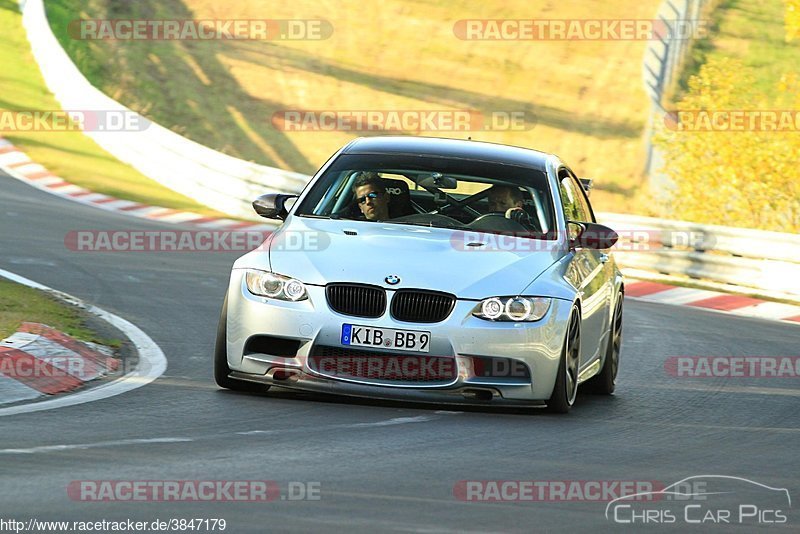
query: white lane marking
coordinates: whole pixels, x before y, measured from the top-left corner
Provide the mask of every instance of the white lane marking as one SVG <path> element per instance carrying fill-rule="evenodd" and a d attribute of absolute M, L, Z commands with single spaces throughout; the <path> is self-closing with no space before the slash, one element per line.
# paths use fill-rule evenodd
<path fill-rule="evenodd" d="M 417 416 L 415 417 L 404 417 L 394 418 L 387 420 L 369 423 L 358 423 L 345 425 L 341 425 L 346 428 L 379 427 L 413 423 L 426 422 L 436 419 L 436 417 L 430 416 Z"/>
<path fill-rule="evenodd" d="M 36 258 L 18 257 L 6 257 L 6 261 L 12 264 L 17 265 L 38 265 L 43 266 L 54 267 L 58 265 L 54 262 L 40 259 Z"/>
<path fill-rule="evenodd" d="M 79 307 L 107 322 L 121 331 L 132 342 L 138 353 L 138 362 L 136 368 L 120 378 L 85 391 L 30 404 L 0 408 L 0 416 L 28 413 L 82 404 L 115 396 L 143 386 L 155 380 L 165 372 L 167 367 L 167 359 L 159 346 L 139 328 L 125 319 L 92 305 L 87 304 L 77 298 L 11 272 L 0 269 L 0 276 L 18 283 L 47 292 L 59 299 Z"/>
<path fill-rule="evenodd" d="M 132 445 L 159 443 L 173 443 L 190 442 L 194 440 L 190 438 L 168 438 L 133 439 L 108 441 L 102 442 L 75 444 L 69 444 L 40 446 L 28 448 L 22 448 L 0 449 L 0 454 L 28 454 L 63 451 L 70 450 Z"/>
<path fill-rule="evenodd" d="M 315 429 L 338 429 L 357 428 L 378 427 L 425 422 L 438 419 L 438 417 L 432 416 L 418 416 L 414 417 L 402 417 L 374 422 L 368 422 L 330 425 L 326 425 L 319 427 L 315 427 Z M 253 430 L 249 431 L 236 432 L 237 435 L 258 435 L 281 434 L 288 433 L 284 430 Z"/>

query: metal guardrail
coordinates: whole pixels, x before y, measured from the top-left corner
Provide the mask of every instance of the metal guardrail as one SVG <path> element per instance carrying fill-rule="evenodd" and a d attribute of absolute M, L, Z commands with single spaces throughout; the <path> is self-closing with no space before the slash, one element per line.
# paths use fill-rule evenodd
<path fill-rule="evenodd" d="M 643 83 L 652 103 L 647 135 L 647 158 L 644 172 L 651 177 L 651 184 L 657 189 L 669 182 L 657 172 L 662 166 L 661 154 L 653 147 L 652 140 L 654 129 L 654 121 L 665 115 L 664 96 L 671 88 L 675 80 L 675 76 L 691 46 L 692 40 L 679 35 L 674 31 L 675 21 L 692 21 L 695 26 L 706 6 L 715 0 L 665 0 L 658 9 L 657 18 L 665 24 L 671 34 L 650 42 L 645 51 L 643 63 Z"/>
<path fill-rule="evenodd" d="M 733 286 L 769 297 L 800 303 L 800 235 L 744 229 L 607 213 L 598 213 L 598 219 L 620 233 L 620 241 L 616 247 L 615 259 L 623 268 L 703 282 Z"/>
<path fill-rule="evenodd" d="M 96 88 L 84 77 L 57 40 L 49 25 L 42 0 L 22 0 L 19 5 L 23 15 L 23 22 L 32 50 L 46 83 L 64 110 L 114 112 L 146 128 L 136 131 L 86 131 L 85 133 L 116 158 L 132 166 L 146 176 L 188 197 L 225 213 L 244 218 L 256 219 L 251 207 L 252 199 L 266 191 L 297 193 L 308 183 L 308 176 L 261 165 L 235 158 L 201 145 L 146 119 L 106 95 Z"/>

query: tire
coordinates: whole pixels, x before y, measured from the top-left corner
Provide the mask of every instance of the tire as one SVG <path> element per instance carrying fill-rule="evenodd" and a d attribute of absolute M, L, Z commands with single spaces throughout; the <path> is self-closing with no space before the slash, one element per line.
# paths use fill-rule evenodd
<path fill-rule="evenodd" d="M 580 313 L 577 307 L 573 307 L 570 317 L 566 333 L 554 388 L 550 398 L 546 403 L 548 411 L 554 413 L 568 413 L 574 404 L 577 395 L 580 346 Z"/>
<path fill-rule="evenodd" d="M 601 395 L 612 395 L 615 390 L 619 364 L 619 360 L 622 338 L 622 318 L 623 294 L 621 293 L 616 302 L 606 354 L 603 366 L 600 372 L 586 383 L 590 386 L 590 392 Z"/>
<path fill-rule="evenodd" d="M 231 370 L 227 363 L 227 345 L 226 343 L 227 321 L 228 295 L 226 291 L 223 303 L 217 330 L 214 355 L 214 378 L 217 385 L 223 388 L 236 391 L 251 392 L 266 392 L 272 386 L 248 382 L 235 379 L 229 377 Z"/>

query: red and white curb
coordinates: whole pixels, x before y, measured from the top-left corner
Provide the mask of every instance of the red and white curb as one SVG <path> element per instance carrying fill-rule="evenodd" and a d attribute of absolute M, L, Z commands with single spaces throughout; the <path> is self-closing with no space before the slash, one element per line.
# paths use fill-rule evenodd
<path fill-rule="evenodd" d="M 46 192 L 77 202 L 106 210 L 140 218 L 162 222 L 187 224 L 206 229 L 212 229 L 263 232 L 274 230 L 275 225 L 263 224 L 222 218 L 208 217 L 200 214 L 125 200 L 89 190 L 71 183 L 52 173 L 40 164 L 36 163 L 26 154 L 6 139 L 0 137 L 0 169 L 15 178 Z"/>
<path fill-rule="evenodd" d="M 109 380 L 91 388 L 80 388 L 91 377 L 116 370 L 119 363 L 96 346 L 78 342 L 62 333 L 43 326 L 30 325 L 22 330 L 28 331 L 13 335 L 1 344 L 0 364 L 9 358 L 19 360 L 45 370 L 53 376 L 43 376 L 44 381 L 16 380 L 22 377 L 5 375 L 9 364 L 5 363 L 0 368 L 4 375 L 0 382 L 0 403 L 16 402 L 5 399 L 35 400 L 44 395 L 52 398 L 10 406 L 0 407 L 0 417 L 77 405 L 108 398 L 139 388 L 152 382 L 165 372 L 168 363 L 160 347 L 140 329 L 123 318 L 84 302 L 77 298 L 11 272 L 0 269 L 0 277 L 43 291 L 67 303 L 81 308 L 118 329 L 130 340 L 138 356 L 136 366 L 115 379 Z M 24 375 L 30 367 L 22 364 L 15 368 L 12 361 L 11 370 Z M 58 359 L 59 354 L 70 355 L 71 360 Z"/>
<path fill-rule="evenodd" d="M 671 286 L 658 282 L 633 280 L 626 283 L 625 288 L 625 296 L 658 303 L 688 306 L 713 310 L 743 316 L 790 322 L 800 324 L 800 306 L 767 301 L 752 297 L 717 292 L 706 290 Z"/>
<path fill-rule="evenodd" d="M 81 342 L 64 333 L 43 324 L 25 322 L 18 331 L 0 342 L 0 405 L 33 399 L 46 395 L 55 395 L 72 391 L 81 388 L 88 382 L 102 377 L 119 368 L 119 361 L 111 356 L 111 351 L 104 347 Z"/>

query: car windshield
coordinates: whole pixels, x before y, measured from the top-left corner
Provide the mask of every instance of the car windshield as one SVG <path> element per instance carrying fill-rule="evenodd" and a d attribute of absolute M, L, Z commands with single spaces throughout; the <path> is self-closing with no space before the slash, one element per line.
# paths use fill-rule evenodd
<path fill-rule="evenodd" d="M 315 183 L 294 214 L 301 216 L 359 220 L 468 230 L 481 232 L 504 233 L 539 239 L 554 239 L 553 205 L 546 175 L 543 171 L 502 163 L 428 156 L 402 155 L 343 155 L 338 158 Z"/>

